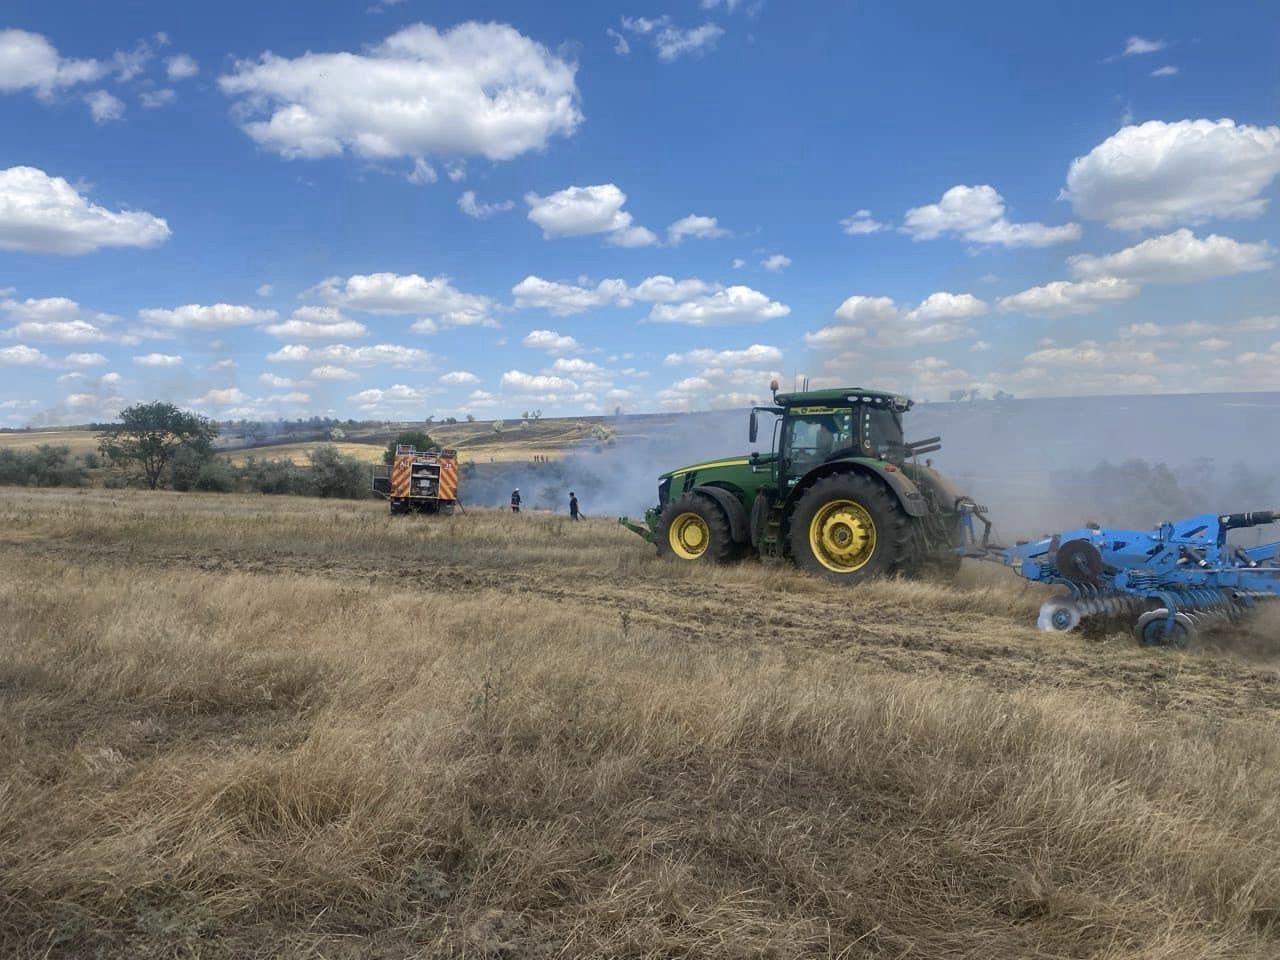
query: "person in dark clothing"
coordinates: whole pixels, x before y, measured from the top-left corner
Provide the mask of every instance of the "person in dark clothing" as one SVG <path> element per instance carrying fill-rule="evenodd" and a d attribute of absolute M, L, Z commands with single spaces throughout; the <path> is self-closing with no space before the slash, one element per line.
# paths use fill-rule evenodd
<path fill-rule="evenodd" d="M 569 508 L 571 519 L 576 520 L 581 519 L 579 512 L 579 504 L 576 495 L 573 491 L 570 491 Z"/>
<path fill-rule="evenodd" d="M 510 499 L 511 509 L 513 513 L 520 513 L 521 498 L 519 489 L 517 487 L 513 492 Z"/>

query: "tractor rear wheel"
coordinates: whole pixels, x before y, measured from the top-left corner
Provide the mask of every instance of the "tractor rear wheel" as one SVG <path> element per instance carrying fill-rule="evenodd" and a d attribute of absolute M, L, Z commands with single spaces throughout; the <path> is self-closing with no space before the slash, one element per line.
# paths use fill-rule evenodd
<path fill-rule="evenodd" d="M 737 552 L 728 520 L 721 508 L 709 498 L 695 493 L 687 493 L 668 503 L 659 516 L 656 540 L 659 555 L 673 559 L 692 562 L 725 563 L 733 560 Z"/>
<path fill-rule="evenodd" d="M 790 548 L 793 559 L 802 569 L 819 574 L 834 582 L 850 585 L 897 572 L 909 556 L 909 521 L 898 503 L 880 483 L 859 474 L 839 474 L 818 481 L 802 495 L 790 521 Z"/>

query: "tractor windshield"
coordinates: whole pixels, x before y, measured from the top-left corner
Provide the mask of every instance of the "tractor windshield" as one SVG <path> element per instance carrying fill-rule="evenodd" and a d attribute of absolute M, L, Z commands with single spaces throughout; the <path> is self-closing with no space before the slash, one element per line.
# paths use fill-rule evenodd
<path fill-rule="evenodd" d="M 868 406 L 863 409 L 862 455 L 899 463 L 903 460 L 904 446 L 901 418 L 899 413 L 889 408 Z"/>

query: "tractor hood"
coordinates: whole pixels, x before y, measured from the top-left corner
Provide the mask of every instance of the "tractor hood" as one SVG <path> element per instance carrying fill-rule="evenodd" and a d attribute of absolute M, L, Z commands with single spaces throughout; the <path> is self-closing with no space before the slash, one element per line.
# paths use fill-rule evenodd
<path fill-rule="evenodd" d="M 680 467 L 660 475 L 659 480 L 666 480 L 693 472 L 700 472 L 722 468 L 731 468 L 747 466 L 750 462 L 748 455 L 743 455 L 738 457 L 721 458 Z"/>

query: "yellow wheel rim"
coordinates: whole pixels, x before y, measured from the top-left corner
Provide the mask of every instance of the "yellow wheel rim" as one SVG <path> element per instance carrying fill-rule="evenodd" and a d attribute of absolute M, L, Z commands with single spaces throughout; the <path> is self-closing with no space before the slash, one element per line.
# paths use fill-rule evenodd
<path fill-rule="evenodd" d="M 833 500 L 823 505 L 814 515 L 809 528 L 809 537 L 812 553 L 825 568 L 836 573 L 852 573 L 864 567 L 875 553 L 877 541 L 875 524 L 866 508 L 853 500 Z"/>
<path fill-rule="evenodd" d="M 668 534 L 669 545 L 676 556 L 686 560 L 697 560 L 705 554 L 710 542 L 710 527 L 702 517 L 692 512 L 685 512 L 676 516 L 670 524 Z"/>

